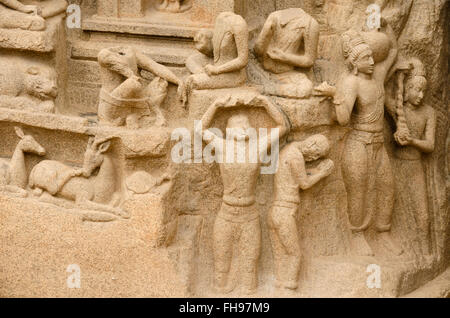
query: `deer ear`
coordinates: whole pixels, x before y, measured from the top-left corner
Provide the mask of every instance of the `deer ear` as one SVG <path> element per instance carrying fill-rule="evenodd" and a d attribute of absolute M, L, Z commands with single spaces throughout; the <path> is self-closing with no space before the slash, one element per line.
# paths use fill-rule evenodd
<path fill-rule="evenodd" d="M 104 153 L 110 148 L 111 142 L 112 141 L 106 141 L 99 145 L 99 151 L 100 153 Z"/>
<path fill-rule="evenodd" d="M 15 131 L 17 136 L 22 139 L 22 137 L 23 139 L 25 135 L 22 129 L 21 128 L 16 126 L 15 128 L 14 126 Z"/>
<path fill-rule="evenodd" d="M 95 138 L 96 137 L 89 137 L 88 141 L 88 145 L 89 147 L 93 145 Z"/>

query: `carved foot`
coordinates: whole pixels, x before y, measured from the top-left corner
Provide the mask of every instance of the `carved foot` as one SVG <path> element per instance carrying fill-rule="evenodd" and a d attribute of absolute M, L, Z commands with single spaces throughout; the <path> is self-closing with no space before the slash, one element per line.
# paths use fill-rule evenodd
<path fill-rule="evenodd" d="M 353 234 L 352 241 L 352 245 L 354 253 L 359 256 L 373 256 L 374 254 L 371 247 L 368 244 L 363 232 L 357 232 Z"/>
<path fill-rule="evenodd" d="M 383 246 L 386 249 L 393 254 L 398 256 L 402 254 L 403 252 L 403 250 L 395 243 L 394 242 L 389 232 L 381 232 L 383 233 L 379 233 L 379 238 L 380 242 Z"/>

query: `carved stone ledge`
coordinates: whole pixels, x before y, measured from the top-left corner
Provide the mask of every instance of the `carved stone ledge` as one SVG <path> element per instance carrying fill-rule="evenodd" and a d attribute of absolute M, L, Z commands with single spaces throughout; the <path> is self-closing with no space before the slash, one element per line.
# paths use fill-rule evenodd
<path fill-rule="evenodd" d="M 16 29 L 0 29 L 0 48 L 40 52 L 47 53 L 55 51 L 58 43 L 58 38 L 63 19 L 62 17 L 56 17 L 51 19 L 47 20 L 47 28 L 43 31 L 31 31 Z"/>
<path fill-rule="evenodd" d="M 82 28 L 84 31 L 107 32 L 138 35 L 143 35 L 188 38 L 192 39 L 201 28 L 212 28 L 212 25 L 204 25 L 188 26 L 182 25 L 178 26 L 144 22 L 139 22 L 134 19 L 127 21 L 123 19 L 112 19 L 90 18 L 83 21 Z"/>

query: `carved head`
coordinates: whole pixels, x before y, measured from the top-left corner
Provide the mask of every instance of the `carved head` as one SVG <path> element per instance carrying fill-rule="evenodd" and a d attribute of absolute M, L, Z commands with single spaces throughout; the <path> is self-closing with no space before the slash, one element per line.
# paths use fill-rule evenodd
<path fill-rule="evenodd" d="M 304 157 L 305 161 L 314 161 L 320 158 L 327 156 L 330 150 L 330 145 L 328 139 L 324 135 L 318 134 L 309 137 L 303 141 L 299 143 L 300 149 Z"/>
<path fill-rule="evenodd" d="M 197 32 L 194 38 L 194 44 L 196 49 L 203 54 L 207 56 L 212 57 L 213 55 L 213 45 L 212 43 L 213 33 L 211 30 L 205 29 L 201 29 L 201 30 Z"/>
<path fill-rule="evenodd" d="M 25 88 L 26 92 L 30 95 L 38 98 L 44 101 L 49 100 L 54 100 L 57 96 L 58 92 L 57 89 L 56 78 L 55 74 L 51 71 L 42 69 L 36 66 L 32 66 L 27 69 L 24 80 L 25 84 Z"/>
<path fill-rule="evenodd" d="M 29 135 L 25 135 L 23 131 L 20 127 L 14 127 L 16 134 L 21 140 L 19 144 L 20 149 L 24 152 L 27 153 L 32 153 L 36 154 L 40 156 L 44 156 L 46 154 L 46 150 L 35 140 L 33 136 Z"/>
<path fill-rule="evenodd" d="M 409 63 L 413 66 L 406 79 L 405 90 L 405 101 L 409 103 L 414 106 L 420 106 L 426 90 L 427 85 L 426 74 L 423 64 L 420 60 L 416 59 L 412 59 Z"/>
<path fill-rule="evenodd" d="M 251 128 L 251 124 L 246 114 L 240 113 L 232 115 L 228 120 L 227 123 L 227 138 L 233 139 L 239 141 L 247 140 L 249 138 L 245 131 L 250 128 Z"/>
<path fill-rule="evenodd" d="M 101 139 L 99 140 L 94 137 L 89 138 L 89 139 L 86 151 L 84 155 L 83 172 L 84 177 L 90 177 L 95 170 L 101 166 L 104 160 L 105 153 L 110 149 L 111 144 L 111 140 L 107 139 Z"/>
<path fill-rule="evenodd" d="M 374 69 L 375 61 L 374 63 L 373 53 L 370 47 L 362 37 L 360 34 L 355 31 L 351 30 L 346 32 L 342 36 L 342 48 L 344 57 L 349 70 L 356 74 L 359 72 L 366 74 L 372 74 Z"/>

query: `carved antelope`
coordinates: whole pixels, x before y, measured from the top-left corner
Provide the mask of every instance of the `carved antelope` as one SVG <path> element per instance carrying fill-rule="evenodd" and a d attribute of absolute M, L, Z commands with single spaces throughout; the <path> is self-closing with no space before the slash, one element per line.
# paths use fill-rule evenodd
<path fill-rule="evenodd" d="M 118 193 L 116 193 L 116 173 L 113 161 L 108 152 L 111 146 L 111 142 L 110 138 L 101 140 L 91 137 L 84 155 L 84 161 L 82 169 L 76 169 L 57 161 L 47 160 L 41 162 L 32 169 L 30 176 L 29 186 L 34 190 L 34 194 L 41 197 L 44 200 L 51 200 L 51 195 L 56 201 L 51 202 L 57 204 L 58 198 L 74 201 L 80 208 L 85 209 L 111 213 L 126 218 L 128 217 L 127 213 L 123 210 L 114 206 L 118 198 Z M 92 174 L 98 169 L 97 175 Z"/>
<path fill-rule="evenodd" d="M 28 183 L 28 178 L 25 160 L 25 153 L 32 153 L 43 157 L 46 153 L 46 150 L 30 135 L 25 135 L 22 129 L 18 127 L 14 127 L 16 133 L 20 140 L 16 147 L 12 157 L 9 163 L 4 163 L 0 168 L 0 189 L 17 194 L 26 198 L 27 194 L 25 189 Z"/>

